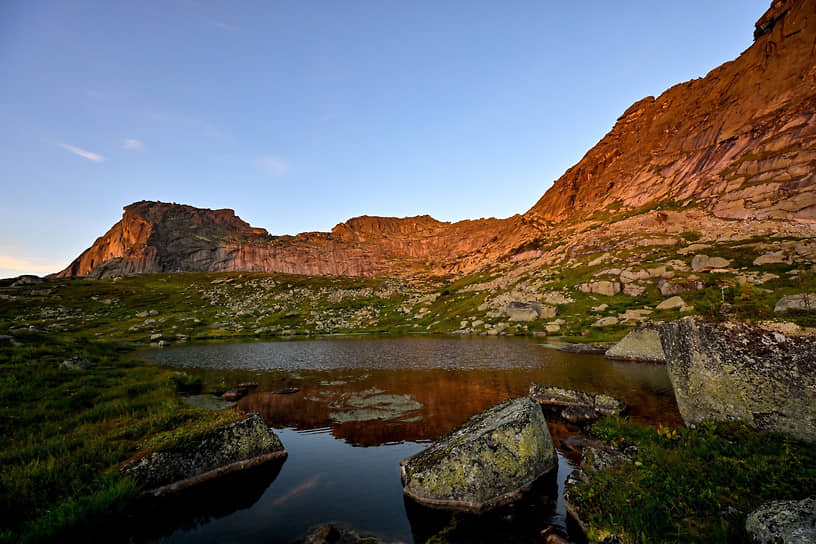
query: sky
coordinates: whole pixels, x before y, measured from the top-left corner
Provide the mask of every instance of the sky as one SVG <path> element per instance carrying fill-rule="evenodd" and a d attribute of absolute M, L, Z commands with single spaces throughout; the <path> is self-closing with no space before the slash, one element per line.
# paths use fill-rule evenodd
<path fill-rule="evenodd" d="M 509 216 L 527 211 L 558 178 L 612 128 L 617 117 L 636 100 L 705 74 L 751 45 L 753 24 L 770 5 L 769 0 L 686 0 L 678 2 L 586 0 L 582 2 L 526 1 L 259 1 L 175 0 L 128 2 L 27 0 L 0 4 L 0 278 L 29 273 L 41 275 L 62 269 L 121 218 L 123 206 L 138 200 L 158 200 L 211 208 L 231 208 L 245 220 L 276 235 L 329 230 L 336 224 L 358 215 L 407 216 L 427 214 L 444 221 Z"/>

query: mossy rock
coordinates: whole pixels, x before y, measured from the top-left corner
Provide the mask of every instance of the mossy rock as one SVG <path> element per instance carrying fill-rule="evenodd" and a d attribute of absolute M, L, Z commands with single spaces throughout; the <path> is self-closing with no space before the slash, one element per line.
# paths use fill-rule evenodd
<path fill-rule="evenodd" d="M 131 479 L 148 494 L 158 496 L 184 489 L 219 476 L 285 457 L 286 453 L 280 440 L 258 414 L 250 414 L 247 418 L 209 431 L 199 438 L 165 451 L 158 451 L 131 462 L 122 467 L 121 474 Z"/>
<path fill-rule="evenodd" d="M 528 398 L 518 398 L 503 402 L 475 416 L 422 451 L 402 462 L 402 472 L 405 494 L 422 504 L 433 507 L 479 512 L 514 501 L 539 478 L 553 469 L 557 461 L 553 442 L 541 409 L 536 402 Z"/>

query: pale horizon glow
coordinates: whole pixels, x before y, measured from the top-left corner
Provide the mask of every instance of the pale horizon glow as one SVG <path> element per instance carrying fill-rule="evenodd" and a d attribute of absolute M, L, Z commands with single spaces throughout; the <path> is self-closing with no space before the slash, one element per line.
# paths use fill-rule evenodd
<path fill-rule="evenodd" d="M 440 3 L 386 3 L 370 0 L 341 3 L 248 0 L 235 6 L 217 2 L 132 2 L 34 0 L 0 3 L 0 69 L 8 83 L 0 107 L 0 252 L 13 266 L 0 266 L 0 274 L 55 272 L 65 267 L 121 218 L 122 207 L 140 200 L 176 202 L 204 208 L 231 208 L 244 220 L 275 235 L 330 230 L 336 224 L 361 215 L 407 217 L 427 214 L 441 221 L 510 216 L 527 211 L 557 179 L 607 133 L 624 110 L 648 94 L 656 96 L 677 83 L 700 77 L 749 48 L 755 21 L 768 9 L 771 0 L 690 0 L 670 4 L 650 1 L 557 3 L 522 0 L 507 5 L 456 0 Z"/>

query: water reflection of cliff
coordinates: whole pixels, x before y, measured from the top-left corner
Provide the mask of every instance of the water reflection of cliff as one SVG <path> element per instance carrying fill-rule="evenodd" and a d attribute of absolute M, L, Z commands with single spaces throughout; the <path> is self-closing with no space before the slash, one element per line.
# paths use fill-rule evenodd
<path fill-rule="evenodd" d="M 239 403 L 240 410 L 260 412 L 271 426 L 300 429 L 331 428 L 333 435 L 355 445 L 370 446 L 393 442 L 433 440 L 471 416 L 507 398 L 527 395 L 530 384 L 534 382 L 616 396 L 631 405 L 631 418 L 644 422 L 677 425 L 681 423 L 665 366 L 608 361 L 599 356 L 566 353 L 541 346 L 534 338 L 380 338 L 364 337 L 232 344 L 193 345 L 144 353 L 158 363 L 184 368 L 186 372 L 200 376 L 208 387 L 228 388 L 242 382 L 255 381 L 260 387 Z M 297 393 L 286 395 L 271 393 L 286 387 L 299 388 Z"/>
<path fill-rule="evenodd" d="M 334 435 L 356 445 L 371 446 L 392 442 L 433 440 L 473 415 L 507 398 L 526 395 L 531 382 L 539 381 L 564 387 L 573 387 L 594 392 L 603 391 L 624 399 L 632 406 L 631 416 L 639 420 L 677 425 L 680 420 L 673 397 L 665 392 L 666 379 L 664 370 L 659 367 L 644 367 L 636 370 L 643 376 L 633 376 L 602 360 L 592 370 L 560 366 L 541 369 L 503 370 L 367 370 L 319 372 L 299 372 L 294 381 L 289 375 L 282 381 L 262 385 L 257 392 L 241 400 L 238 407 L 243 411 L 260 412 L 271 426 L 301 429 L 331 427 Z M 268 392 L 284 386 L 293 384 L 300 389 L 297 393 L 285 395 Z M 655 377 L 662 370 L 665 379 Z"/>

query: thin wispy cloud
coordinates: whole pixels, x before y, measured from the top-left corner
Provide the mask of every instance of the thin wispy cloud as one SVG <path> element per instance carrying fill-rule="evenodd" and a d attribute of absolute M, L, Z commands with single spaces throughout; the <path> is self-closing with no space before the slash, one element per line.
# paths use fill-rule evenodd
<path fill-rule="evenodd" d="M 59 143 L 58 146 L 74 154 L 92 161 L 95 162 L 101 162 L 105 160 L 102 156 L 97 154 L 90 151 L 85 150 L 75 146 L 63 143 Z"/>
<path fill-rule="evenodd" d="M 239 26 L 231 24 L 220 22 L 211 22 L 210 25 L 225 31 L 232 32 L 236 32 L 241 29 Z"/>
<path fill-rule="evenodd" d="M 280 157 L 276 156 L 265 156 L 253 161 L 255 165 L 263 170 L 268 175 L 275 177 L 283 176 L 291 171 L 291 167 L 287 161 Z"/>
<path fill-rule="evenodd" d="M 121 148 L 128 150 L 139 150 L 143 148 L 144 144 L 140 140 L 136 139 L 126 139 L 123 144 Z"/>

